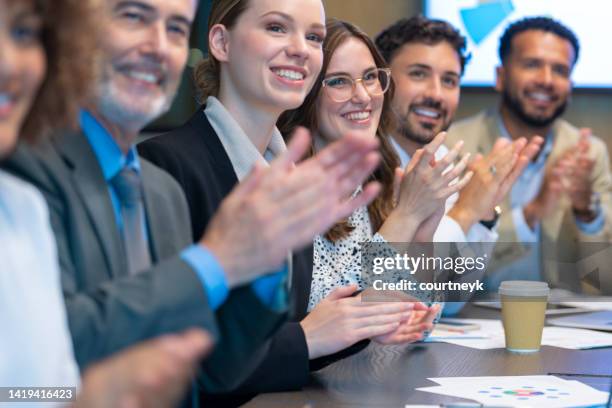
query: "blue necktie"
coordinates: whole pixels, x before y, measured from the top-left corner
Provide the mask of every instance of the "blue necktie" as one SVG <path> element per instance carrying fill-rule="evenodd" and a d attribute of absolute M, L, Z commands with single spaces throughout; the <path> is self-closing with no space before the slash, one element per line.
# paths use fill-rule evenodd
<path fill-rule="evenodd" d="M 124 247 L 127 257 L 128 269 L 130 276 L 147 269 L 151 266 L 151 256 L 149 250 L 147 237 L 145 236 L 144 217 L 144 208 L 140 175 L 133 169 L 125 167 L 110 181 L 119 199 L 121 207 L 122 225 L 123 223 L 122 234 Z"/>

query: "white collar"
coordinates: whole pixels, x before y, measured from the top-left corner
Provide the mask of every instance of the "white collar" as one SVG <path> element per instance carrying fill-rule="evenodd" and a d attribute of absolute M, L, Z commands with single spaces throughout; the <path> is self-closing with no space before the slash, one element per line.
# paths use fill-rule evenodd
<path fill-rule="evenodd" d="M 209 96 L 206 101 L 206 106 L 204 112 L 213 128 L 217 134 L 230 160 L 239 181 L 241 181 L 248 175 L 255 163 L 260 162 L 266 165 L 276 157 L 286 151 L 286 146 L 279 130 L 275 126 L 269 145 L 267 146 L 263 156 L 260 153 L 244 131 L 219 100 L 213 96 Z"/>
<path fill-rule="evenodd" d="M 391 142 L 392 145 L 396 151 L 400 159 L 400 163 L 403 170 L 407 166 L 411 158 L 410 154 L 403 149 L 396 141 L 393 136 L 389 135 L 388 138 Z M 447 147 L 443 143 L 435 153 L 434 156 L 436 160 L 442 159 L 449 151 Z"/>

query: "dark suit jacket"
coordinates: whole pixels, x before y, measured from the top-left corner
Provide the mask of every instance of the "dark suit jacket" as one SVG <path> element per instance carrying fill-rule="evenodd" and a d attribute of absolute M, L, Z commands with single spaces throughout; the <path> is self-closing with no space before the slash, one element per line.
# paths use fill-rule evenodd
<path fill-rule="evenodd" d="M 238 182 L 230 160 L 219 138 L 200 108 L 187 123 L 171 132 L 148 140 L 138 145 L 139 154 L 167 171 L 178 181 L 185 193 L 192 218 L 192 237 L 199 237 L 223 199 Z M 292 322 L 286 323 L 272 338 L 266 358 L 247 381 L 237 392 L 260 392 L 291 390 L 301 388 L 308 380 L 309 368 L 308 351 L 303 331 L 298 322 L 305 316 L 309 297 L 312 272 L 312 246 L 293 256 L 293 272 L 291 296 L 292 302 Z"/>
<path fill-rule="evenodd" d="M 262 355 L 256 352 L 285 319 L 284 313 L 271 311 L 260 302 L 249 287 L 233 290 L 221 308 L 214 313 L 210 308 L 203 288 L 194 270 L 179 257 L 179 252 L 191 243 L 188 209 L 181 189 L 170 176 L 145 160 L 141 161 L 145 206 L 154 267 L 133 276 L 128 275 L 126 259 L 107 186 L 96 157 L 85 136 L 80 133 L 62 133 L 34 149 L 22 146 L 6 165 L 7 169 L 37 186 L 43 192 L 49 205 L 51 221 L 57 241 L 63 288 L 76 357 L 81 368 L 120 349 L 151 337 L 192 327 L 203 327 L 220 339 L 214 352 L 203 364 L 199 379 L 207 391 L 220 392 L 235 388 L 258 365 Z"/>

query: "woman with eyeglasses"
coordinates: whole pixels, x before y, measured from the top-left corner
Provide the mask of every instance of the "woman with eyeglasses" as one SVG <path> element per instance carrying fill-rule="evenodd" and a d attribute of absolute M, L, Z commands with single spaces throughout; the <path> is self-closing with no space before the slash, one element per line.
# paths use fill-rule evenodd
<path fill-rule="evenodd" d="M 318 80 L 300 108 L 285 113 L 277 125 L 286 136 L 297 126 L 304 126 L 313 132 L 313 152 L 350 133 L 362 134 L 367 137 L 375 137 L 379 139 L 382 162 L 371 178 L 382 183 L 382 192 L 369 206 L 359 208 L 346 220 L 335 225 L 323 236 L 316 237 L 314 244 L 314 267 L 308 308 L 314 311 L 327 303 L 325 299 L 328 294 L 343 290 L 348 294 L 367 285 L 362 278 L 361 261 L 363 243 L 380 243 L 376 251 L 388 242 L 432 242 L 433 234 L 444 212 L 444 203 L 446 198 L 463 187 L 471 176 L 470 172 L 453 183 L 463 173 L 468 159 L 468 155 L 449 171 L 444 171 L 460 153 L 462 144 L 458 143 L 444 158 L 435 162 L 433 154 L 444 140 L 444 134 L 440 134 L 427 146 L 418 152 L 405 170 L 398 169 L 399 161 L 388 140 L 388 135 L 394 120 L 389 104 L 394 90 L 390 71 L 370 38 L 357 27 L 349 23 L 333 19 L 328 21 L 323 66 Z M 438 314 L 439 305 L 435 305 L 427 312 L 415 313 L 395 331 L 373 338 L 382 343 L 402 343 L 418 340 L 424 335 L 417 323 L 431 323 Z"/>

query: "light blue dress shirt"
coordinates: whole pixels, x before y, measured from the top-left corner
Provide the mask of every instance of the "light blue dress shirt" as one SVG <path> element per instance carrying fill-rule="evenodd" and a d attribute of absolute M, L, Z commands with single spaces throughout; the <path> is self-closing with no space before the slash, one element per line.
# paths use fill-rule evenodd
<path fill-rule="evenodd" d="M 127 166 L 140 174 L 140 164 L 136 150 L 133 145 L 125 156 L 111 135 L 95 117 L 86 111 L 81 111 L 80 118 L 80 124 L 98 160 L 108 187 L 118 228 L 122 229 L 122 223 L 120 201 L 110 182 L 117 173 Z M 201 245 L 195 244 L 182 251 L 180 257 L 194 269 L 206 292 L 210 306 L 215 310 L 221 306 L 229 294 L 229 290 L 225 274 L 220 264 L 211 252 Z M 277 288 L 282 278 L 279 273 L 257 279 L 252 285 L 253 290 L 262 302 L 271 306 L 276 300 Z M 148 238 L 148 230 L 146 216 L 142 224 L 146 230 L 144 235 Z"/>
<path fill-rule="evenodd" d="M 523 207 L 533 200 L 539 192 L 544 180 L 546 162 L 553 148 L 553 142 L 554 136 L 551 131 L 546 136 L 544 145 L 541 152 L 534 161 L 530 162 L 515 183 L 511 191 L 511 204 L 513 220 L 517 229 L 517 234 L 521 242 L 533 242 L 537 241 L 539 230 L 539 225 L 534 232 L 524 220 Z M 601 207 L 597 207 L 595 219 L 590 222 L 584 222 L 576 220 L 577 227 L 585 234 L 597 234 L 602 230 L 605 224 L 605 217 Z M 500 117 L 498 115 L 498 124 L 502 137 L 509 139 L 511 138 Z"/>

